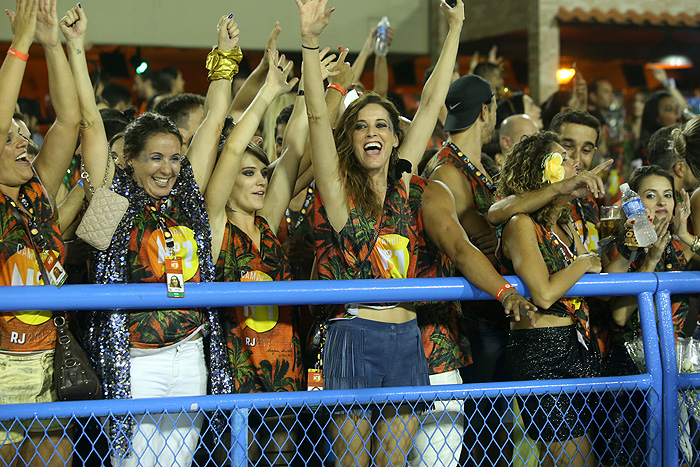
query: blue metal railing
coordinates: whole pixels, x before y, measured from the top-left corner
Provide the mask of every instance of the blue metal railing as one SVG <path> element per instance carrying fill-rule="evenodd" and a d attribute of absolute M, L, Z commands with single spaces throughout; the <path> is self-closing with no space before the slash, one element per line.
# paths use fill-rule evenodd
<path fill-rule="evenodd" d="M 658 283 L 656 297 L 658 326 L 659 332 L 663 372 L 663 422 L 664 428 L 663 465 L 670 467 L 678 466 L 680 462 L 678 453 L 679 445 L 679 418 L 678 391 L 696 388 L 700 388 L 700 374 L 685 374 L 679 373 L 676 354 L 676 349 L 670 295 L 675 294 L 700 293 L 700 272 L 686 272 L 682 273 L 656 273 Z"/>
<path fill-rule="evenodd" d="M 674 432 L 677 440 L 677 400 L 661 394 L 676 394 L 679 386 L 673 342 L 673 327 L 665 321 L 665 312 L 660 312 L 661 355 L 659 351 L 653 295 L 658 289 L 700 291 L 700 275 L 685 273 L 671 277 L 666 274 L 636 273 L 586 275 L 566 295 L 587 296 L 607 296 L 636 295 L 639 300 L 647 374 L 621 377 L 508 383 L 495 383 L 338 391 L 250 394 L 159 399 L 113 400 L 4 405 L 0 407 L 0 420 L 57 417 L 96 417 L 126 413 L 198 411 L 233 411 L 239 419 L 236 423 L 238 430 L 231 435 L 239 440 L 229 457 L 239 461 L 246 458 L 246 408 L 375 403 L 441 399 L 459 399 L 569 392 L 638 391 L 647 394 L 647 464 L 657 466 L 663 452 L 664 465 L 669 465 L 674 455 L 677 464 L 677 447 L 670 440 Z M 4 310 L 48 309 L 69 310 L 168 308 L 176 300 L 179 307 L 287 304 L 447 300 L 481 300 L 491 298 L 461 278 L 432 279 L 269 282 L 189 284 L 184 299 L 167 299 L 165 284 L 89 285 L 65 286 L 59 290 L 53 287 L 0 287 L 0 298 Z M 656 298 L 658 309 L 670 308 L 667 294 L 662 291 Z M 507 277 L 524 296 L 528 291 L 517 277 Z M 675 433 L 671 428 L 671 418 L 675 423 Z"/>

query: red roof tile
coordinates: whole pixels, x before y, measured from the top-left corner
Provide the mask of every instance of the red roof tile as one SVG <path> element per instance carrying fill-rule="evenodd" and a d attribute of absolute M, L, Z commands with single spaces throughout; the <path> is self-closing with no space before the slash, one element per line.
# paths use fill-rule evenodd
<path fill-rule="evenodd" d="M 688 27 L 696 27 L 700 26 L 700 13 L 693 15 L 685 13 L 674 15 L 667 13 L 657 14 L 649 12 L 637 12 L 632 10 L 628 10 L 623 13 L 616 9 L 612 9 L 606 12 L 596 8 L 588 10 L 577 8 L 572 9 L 560 8 L 557 14 L 557 19 L 563 23 L 581 23 L 604 24 L 630 25 L 641 26 L 665 26 Z"/>

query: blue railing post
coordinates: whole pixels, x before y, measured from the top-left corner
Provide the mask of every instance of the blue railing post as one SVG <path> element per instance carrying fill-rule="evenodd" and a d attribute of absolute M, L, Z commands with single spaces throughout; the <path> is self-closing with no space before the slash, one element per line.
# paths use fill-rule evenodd
<path fill-rule="evenodd" d="M 232 467 L 246 467 L 248 464 L 248 426 L 250 409 L 241 409 L 237 408 L 231 411 L 229 418 L 229 424 L 231 431 L 231 442 L 230 459 Z"/>
<path fill-rule="evenodd" d="M 663 465 L 667 467 L 675 467 L 679 465 L 678 456 L 678 402 L 677 398 L 678 390 L 678 368 L 676 354 L 670 293 L 668 289 L 657 291 L 656 298 L 657 315 L 659 331 L 659 341 L 661 349 L 663 376 L 663 434 L 664 442 Z"/>
<path fill-rule="evenodd" d="M 648 427 L 647 454 L 650 465 L 659 465 L 659 458 L 664 452 L 663 445 L 664 441 L 663 434 L 663 412 L 664 408 L 662 404 L 663 384 L 663 368 L 659 352 L 657 328 L 654 324 L 656 319 L 655 315 L 654 300 L 652 292 L 645 292 L 638 295 L 638 304 L 640 312 L 640 318 L 642 325 L 642 335 L 647 373 L 652 377 L 652 384 L 647 399 L 648 403 L 647 418 Z"/>
<path fill-rule="evenodd" d="M 655 273 L 658 279 L 656 298 L 657 312 L 661 355 L 664 373 L 663 405 L 664 409 L 664 443 L 663 466 L 675 467 L 679 465 L 679 416 L 678 393 L 679 389 L 685 389 L 689 386 L 697 388 L 697 378 L 686 378 L 684 384 L 680 385 L 683 378 L 679 373 L 677 360 L 671 300 L 671 294 L 687 294 L 700 292 L 700 272 L 696 271 L 676 272 Z"/>

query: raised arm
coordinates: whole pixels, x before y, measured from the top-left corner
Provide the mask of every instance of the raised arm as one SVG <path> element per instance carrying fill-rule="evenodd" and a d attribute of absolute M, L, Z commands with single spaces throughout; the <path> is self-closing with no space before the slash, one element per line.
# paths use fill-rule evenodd
<path fill-rule="evenodd" d="M 496 202 L 489 209 L 486 218 L 491 225 L 497 226 L 519 213 L 533 213 L 555 199 L 561 196 L 567 197 L 571 200 L 580 197 L 592 196 L 596 198 L 602 198 L 605 192 L 605 188 L 599 173 L 606 169 L 612 163 L 611 159 L 588 171 L 581 171 L 576 176 L 552 183 L 540 189 L 516 195 L 511 195 Z"/>
<path fill-rule="evenodd" d="M 191 164 L 195 179 L 202 193 L 204 193 L 215 165 L 216 155 L 221 133 L 227 113 L 231 96 L 231 86 L 233 75 L 227 76 L 220 74 L 209 75 L 212 77 L 206 97 L 204 109 L 204 119 L 195 133 L 186 154 Z M 237 48 L 240 33 L 237 25 L 232 15 L 224 15 L 217 24 L 218 40 L 217 50 L 222 51 L 233 51 Z"/>
<path fill-rule="evenodd" d="M 374 49 L 374 43 L 376 39 L 377 25 L 376 25 L 371 28 L 368 36 L 352 66 L 354 77 L 354 82 L 358 82 L 363 74 L 366 62 Z"/>
<path fill-rule="evenodd" d="M 441 8 L 449 24 L 449 30 L 440 55 L 433 72 L 426 83 L 421 96 L 421 102 L 417 112 L 400 150 L 400 157 L 412 163 L 414 172 L 416 170 L 435 128 L 438 116 L 444 104 L 451 80 L 453 68 L 456 61 L 462 27 L 464 20 L 464 4 L 462 0 L 456 0 L 455 8 L 450 8 L 445 1 L 441 0 Z"/>
<path fill-rule="evenodd" d="M 61 29 L 66 40 L 70 66 L 76 85 L 79 107 L 81 114 L 81 123 L 80 127 L 83 162 L 91 185 L 96 188 L 102 186 L 105 176 L 109 154 L 109 147 L 102 119 L 96 105 L 93 88 L 90 80 L 85 53 L 85 38 L 88 21 L 85 11 L 78 5 L 67 12 L 60 22 Z M 76 216 L 77 210 L 64 208 L 59 211 L 65 213 L 61 221 L 67 226 L 72 220 L 69 215 Z M 106 186 L 110 185 L 114 170 L 113 163 L 106 179 Z M 84 183 L 85 194 L 89 200 L 93 196 L 88 184 Z"/>
<path fill-rule="evenodd" d="M 306 116 L 306 108 L 304 95 L 297 95 L 292 113 L 285 131 L 282 154 L 270 181 L 263 208 L 259 214 L 265 218 L 275 234 L 279 229 L 279 225 L 292 198 L 299 168 L 300 160 L 303 155 L 308 135 L 308 120 Z M 303 85 L 300 84 L 299 89 L 303 90 Z"/>
<path fill-rule="evenodd" d="M 531 294 L 533 303 L 546 310 L 564 296 L 573 285 L 587 272 L 600 272 L 602 263 L 595 252 L 588 252 L 578 256 L 568 267 L 550 275 L 538 246 L 538 240 L 533 221 L 527 216 L 521 214 L 512 218 L 504 228 L 502 240 L 505 255 L 510 258 L 517 274 L 526 284 Z M 574 235 L 574 240 L 580 242 L 577 235 Z M 581 244 L 579 250 L 584 249 Z"/>
<path fill-rule="evenodd" d="M 375 92 L 383 98 L 387 98 L 389 87 L 389 77 L 387 57 L 386 55 L 375 54 L 374 69 L 374 84 L 373 91 Z M 390 26 L 387 30 L 388 45 L 390 46 L 393 41 L 394 30 Z"/>
<path fill-rule="evenodd" d="M 266 80 L 269 62 L 268 57 L 269 52 L 276 49 L 276 43 L 282 28 L 277 21 L 268 39 L 264 55 L 257 67 L 250 74 L 234 97 L 228 112 L 235 122 L 238 122 L 244 112 L 249 106 Z"/>
<path fill-rule="evenodd" d="M 220 157 L 215 167 L 205 194 L 205 202 L 207 211 L 212 219 L 220 218 L 225 212 L 225 207 L 232 189 L 232 174 L 237 173 L 240 162 L 248 144 L 254 135 L 259 123 L 270 104 L 275 98 L 291 89 L 297 82 L 296 77 L 288 83 L 286 80 L 294 64 L 290 60 L 284 69 L 279 69 L 278 64 L 281 60 L 278 51 L 274 51 L 267 56 L 270 63 L 268 67 L 268 73 L 265 83 L 251 104 L 229 135 Z"/>
<path fill-rule="evenodd" d="M 299 86 L 299 91 L 287 126 L 285 130 L 282 155 L 272 176 L 261 214 L 266 220 L 276 234 L 280 223 L 291 200 L 296 194 L 296 185 L 297 181 L 303 182 L 306 189 L 311 180 L 308 166 L 301 172 L 300 164 L 307 148 L 308 130 L 308 121 L 302 81 Z M 322 65 L 322 77 L 327 77 L 340 72 L 334 70 L 338 62 L 329 63 L 335 58 L 335 54 L 327 55 L 330 49 L 326 48 L 319 53 Z M 340 54 L 339 62 L 343 62 L 348 52 Z M 303 66 L 302 68 L 302 79 L 303 81 Z"/>
<path fill-rule="evenodd" d="M 45 187 L 50 198 L 54 199 L 74 153 L 80 121 L 80 110 L 76 104 L 78 100 L 74 80 L 62 46 L 59 39 L 59 22 L 56 11 L 56 0 L 39 0 L 35 36 L 38 41 L 42 44 L 47 62 L 49 81 L 49 91 L 56 114 L 56 119 L 47 134 L 38 155 L 33 164 L 36 171 Z"/>
<path fill-rule="evenodd" d="M 29 49 L 33 41 L 35 32 L 38 4 L 38 0 L 16 0 L 16 12 L 5 10 L 9 17 L 13 35 L 13 39 L 7 56 L 0 67 L 0 107 L 0 134 L 3 150 L 6 144 L 12 118 L 14 112 L 27 62 Z"/>
<path fill-rule="evenodd" d="M 434 181 L 428 185 L 423 195 L 422 214 L 425 232 L 433 243 L 447 256 L 451 259 L 466 279 L 483 291 L 495 298 L 500 288 L 508 283 L 493 267 L 487 257 L 476 248 L 469 240 L 457 219 L 454 200 L 449 190 L 440 182 Z M 515 319 L 519 320 L 521 315 L 536 311 L 536 307 L 517 294 L 514 289 L 510 289 L 509 295 L 501 298 L 507 315 L 513 314 Z"/>
<path fill-rule="evenodd" d="M 329 0 L 295 0 L 300 10 L 301 37 L 304 67 L 304 83 L 311 144 L 311 154 L 317 188 L 323 199 L 330 223 L 337 232 L 345 226 L 349 213 L 349 203 L 340 168 L 332 132 L 328 109 L 325 104 L 321 66 L 318 53 L 320 35 L 329 22 L 333 8 L 325 9 Z"/>
<path fill-rule="evenodd" d="M 662 85 L 671 95 L 678 104 L 683 113 L 689 106 L 687 101 L 680 91 L 679 91 L 675 85 L 675 81 L 672 81 L 668 76 L 665 69 L 655 66 L 651 66 L 652 73 L 655 79 L 657 79 Z"/>

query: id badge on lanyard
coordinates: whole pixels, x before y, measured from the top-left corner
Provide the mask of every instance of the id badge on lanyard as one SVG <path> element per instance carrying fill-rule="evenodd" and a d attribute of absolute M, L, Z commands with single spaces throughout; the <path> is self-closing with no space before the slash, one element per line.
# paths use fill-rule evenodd
<path fill-rule="evenodd" d="M 65 282 L 67 278 L 67 274 L 58 260 L 58 255 L 52 250 L 45 250 L 40 253 L 41 257 L 37 259 L 42 262 L 48 278 L 43 278 L 45 285 L 47 282 L 60 288 Z"/>
<path fill-rule="evenodd" d="M 177 258 L 172 256 L 165 257 L 165 266 L 167 289 L 168 297 L 181 298 L 185 296 L 183 271 L 181 258 Z"/>

